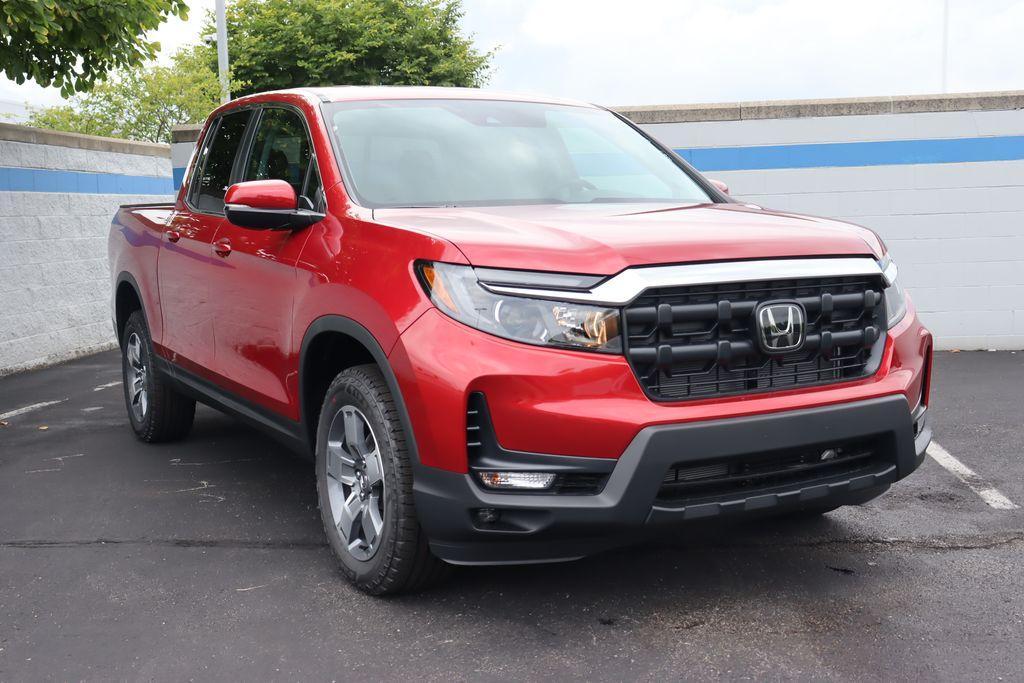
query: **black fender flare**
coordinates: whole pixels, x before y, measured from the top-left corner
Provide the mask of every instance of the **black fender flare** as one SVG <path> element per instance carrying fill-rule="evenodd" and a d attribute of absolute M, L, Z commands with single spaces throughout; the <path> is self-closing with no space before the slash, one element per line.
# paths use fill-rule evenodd
<path fill-rule="evenodd" d="M 120 289 L 122 284 L 127 283 L 134 291 L 147 326 L 150 331 L 152 330 L 148 313 L 146 309 L 146 304 L 137 281 L 133 275 L 127 271 L 122 271 L 117 277 L 114 284 L 112 295 L 112 321 L 116 338 L 120 345 L 121 330 L 118 329 L 117 318 L 117 294 Z"/>
<path fill-rule="evenodd" d="M 344 334 L 354 339 L 367 349 L 383 375 L 397 407 L 401 424 L 406 434 L 407 446 L 414 468 L 421 467 L 416 438 L 402 392 L 393 369 L 383 348 L 371 332 L 357 321 L 344 316 L 331 314 L 319 317 L 311 323 L 304 334 L 300 349 L 299 360 L 299 389 L 300 415 L 304 435 L 310 434 L 308 408 L 305 404 L 306 388 L 305 368 L 308 349 L 315 338 L 320 334 L 326 332 L 336 332 Z M 315 443 L 310 443 L 310 452 L 315 452 Z"/>

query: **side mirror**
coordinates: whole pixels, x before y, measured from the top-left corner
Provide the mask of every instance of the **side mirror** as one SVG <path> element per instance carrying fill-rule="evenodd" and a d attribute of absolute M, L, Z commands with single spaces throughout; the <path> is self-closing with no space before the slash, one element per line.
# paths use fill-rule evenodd
<path fill-rule="evenodd" d="M 710 183 L 720 191 L 724 194 L 729 194 L 729 188 L 727 184 L 720 180 L 714 179 L 708 179 L 709 184 Z"/>
<path fill-rule="evenodd" d="M 298 208 L 297 196 L 292 186 L 283 180 L 274 179 L 242 182 L 231 186 L 224 195 L 226 219 L 237 226 L 261 230 L 290 230 L 304 228 L 326 218 L 323 213 Z"/>

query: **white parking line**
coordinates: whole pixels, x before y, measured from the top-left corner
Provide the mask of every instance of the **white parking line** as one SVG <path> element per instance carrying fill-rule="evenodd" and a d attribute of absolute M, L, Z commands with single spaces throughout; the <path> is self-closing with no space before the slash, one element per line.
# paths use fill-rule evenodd
<path fill-rule="evenodd" d="M 959 479 L 980 497 L 986 504 L 995 509 L 1006 510 L 1013 510 L 1019 507 L 993 486 L 978 475 L 969 467 L 953 456 L 934 440 L 928 447 L 927 452 L 935 461 Z"/>
<path fill-rule="evenodd" d="M 120 380 L 108 383 L 95 387 L 92 391 L 97 392 L 112 387 L 121 385 L 123 381 Z"/>
<path fill-rule="evenodd" d="M 68 399 L 59 399 L 61 400 L 50 401 L 33 404 L 4 413 L 0 415 L 0 420 L 4 420 L 13 417 L 21 415 L 49 406 L 61 403 Z"/>

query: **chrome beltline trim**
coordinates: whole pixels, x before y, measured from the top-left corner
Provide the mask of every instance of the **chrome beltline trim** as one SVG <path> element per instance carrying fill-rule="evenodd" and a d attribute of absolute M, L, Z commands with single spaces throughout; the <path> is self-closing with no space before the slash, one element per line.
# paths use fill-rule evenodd
<path fill-rule="evenodd" d="M 573 302 L 619 306 L 627 304 L 649 288 L 799 278 L 832 277 L 864 275 L 882 275 L 883 271 L 877 261 L 870 257 L 846 257 L 842 258 L 778 259 L 628 268 L 588 291 L 563 291 L 481 283 L 485 288 L 495 293 Z"/>

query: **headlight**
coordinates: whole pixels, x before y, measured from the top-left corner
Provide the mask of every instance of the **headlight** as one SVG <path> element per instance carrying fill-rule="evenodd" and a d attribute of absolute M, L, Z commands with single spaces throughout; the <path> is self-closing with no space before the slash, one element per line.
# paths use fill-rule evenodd
<path fill-rule="evenodd" d="M 886 307 L 888 329 L 892 328 L 902 320 L 907 311 L 906 295 L 898 279 L 898 268 L 890 256 L 886 255 L 880 264 L 883 271 L 886 287 L 884 292 Z"/>
<path fill-rule="evenodd" d="M 417 268 L 422 284 L 433 302 L 443 313 L 465 324 L 485 332 L 511 340 L 542 346 L 570 348 L 609 353 L 622 353 L 619 310 L 582 304 L 496 294 L 481 286 L 472 267 L 442 263 L 419 263 Z"/>

